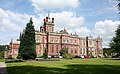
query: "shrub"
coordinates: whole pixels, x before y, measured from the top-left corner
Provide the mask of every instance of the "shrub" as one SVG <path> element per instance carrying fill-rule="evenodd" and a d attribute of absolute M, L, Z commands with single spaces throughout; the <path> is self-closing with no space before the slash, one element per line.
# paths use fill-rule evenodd
<path fill-rule="evenodd" d="M 60 55 L 62 56 L 67 53 L 68 53 L 68 49 L 64 48 L 63 47 L 60 51 Z"/>
<path fill-rule="evenodd" d="M 46 53 L 44 53 L 43 56 L 44 59 L 47 59 L 48 58 L 48 54 Z"/>
<path fill-rule="evenodd" d="M 6 63 L 18 62 L 25 62 L 25 60 L 19 59 L 6 59 L 5 62 Z"/>
<path fill-rule="evenodd" d="M 68 54 L 70 59 L 74 58 L 75 56 L 76 55 L 70 53 Z"/>
<path fill-rule="evenodd" d="M 75 57 L 74 54 L 68 53 L 64 54 L 63 53 L 63 58 L 70 59 L 74 58 Z"/>
<path fill-rule="evenodd" d="M 8 59 L 13 59 L 11 54 L 10 56 L 9 54 Z"/>

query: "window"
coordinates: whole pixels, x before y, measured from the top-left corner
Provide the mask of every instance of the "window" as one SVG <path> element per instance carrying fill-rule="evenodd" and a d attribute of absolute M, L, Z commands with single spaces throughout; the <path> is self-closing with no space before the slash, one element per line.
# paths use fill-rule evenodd
<path fill-rule="evenodd" d="M 52 27 L 50 25 L 48 28 L 49 33 L 50 32 L 52 32 Z"/>
<path fill-rule="evenodd" d="M 72 45 L 72 38 L 70 42 L 71 42 Z"/>
<path fill-rule="evenodd" d="M 18 49 L 15 49 L 16 52 L 18 52 Z"/>
<path fill-rule="evenodd" d="M 83 40 L 80 40 L 80 45 L 84 44 L 83 43 Z"/>
<path fill-rule="evenodd" d="M 92 41 L 90 39 L 89 44 L 90 45 L 92 45 Z"/>
<path fill-rule="evenodd" d="M 40 42 L 40 38 L 38 38 L 37 37 L 36 42 Z"/>
<path fill-rule="evenodd" d="M 68 43 L 68 38 L 63 38 L 63 42 L 62 40 L 63 43 Z"/>
<path fill-rule="evenodd" d="M 68 38 L 67 40 L 67 44 L 69 42 Z"/>
<path fill-rule="evenodd" d="M 63 38 L 63 43 L 65 43 L 65 38 Z"/>
<path fill-rule="evenodd" d="M 81 47 L 80 49 L 80 54 L 82 54 L 82 50 L 83 51 Z"/>
<path fill-rule="evenodd" d="M 58 53 L 58 45 L 56 45 L 56 53 Z"/>
<path fill-rule="evenodd" d="M 58 38 L 56 38 L 56 42 L 58 42 Z"/>
<path fill-rule="evenodd" d="M 75 39 L 75 43 L 76 45 L 76 41 Z"/>
<path fill-rule="evenodd" d="M 54 42 L 53 37 L 51 38 L 51 42 Z"/>

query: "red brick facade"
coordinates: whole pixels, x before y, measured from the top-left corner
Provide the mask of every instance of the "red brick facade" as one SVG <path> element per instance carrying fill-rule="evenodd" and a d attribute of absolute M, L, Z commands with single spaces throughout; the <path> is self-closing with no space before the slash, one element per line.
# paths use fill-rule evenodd
<path fill-rule="evenodd" d="M 59 51 L 64 48 L 67 48 L 68 49 L 68 53 L 72 53 L 77 56 L 84 55 L 92 54 L 92 55 L 96 57 L 98 56 L 102 56 L 102 39 L 98 37 L 96 38 L 90 37 L 92 36 L 86 37 L 81 37 L 76 34 L 77 33 L 73 34 L 69 34 L 66 29 L 62 30 L 59 32 L 54 32 L 54 18 L 50 19 L 49 17 L 46 17 L 43 22 L 45 23 L 40 27 L 40 31 L 37 31 L 35 32 L 36 36 L 35 34 L 36 44 L 36 49 L 37 57 L 38 57 L 42 56 L 44 52 L 47 52 L 49 56 L 50 55 L 59 55 Z M 11 42 L 9 46 L 10 46 L 11 52 L 12 57 L 16 57 L 18 54 L 19 43 L 20 43 L 19 41 L 13 42 L 15 41 Z M 5 55 L 7 51 L 8 52 L 7 50 L 5 53 Z"/>

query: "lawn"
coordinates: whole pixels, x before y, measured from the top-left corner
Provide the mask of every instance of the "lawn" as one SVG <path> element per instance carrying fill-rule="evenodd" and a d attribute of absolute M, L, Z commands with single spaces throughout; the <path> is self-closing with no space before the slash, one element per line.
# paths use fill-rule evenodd
<path fill-rule="evenodd" d="M 5 62 L 5 59 L 1 59 L 0 57 L 0 62 Z"/>
<path fill-rule="evenodd" d="M 37 61 L 32 62 L 34 61 L 30 62 L 31 61 L 25 62 L 21 62 L 11 63 L 7 63 L 7 66 L 8 74 L 120 74 L 120 60 L 104 59 L 100 59 L 94 58 L 96 59 L 76 59 L 68 60 L 62 59 L 59 61 L 44 61 L 44 62 L 42 61 L 40 62 L 41 61 L 37 62 L 39 61 L 35 62 Z"/>

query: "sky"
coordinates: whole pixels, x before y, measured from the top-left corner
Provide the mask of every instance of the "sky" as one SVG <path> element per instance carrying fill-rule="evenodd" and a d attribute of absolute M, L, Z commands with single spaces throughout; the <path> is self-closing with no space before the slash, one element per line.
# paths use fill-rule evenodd
<path fill-rule="evenodd" d="M 15 40 L 19 38 L 20 32 L 22 32 L 26 25 L 26 23 L 28 23 L 31 16 L 33 18 L 33 22 L 36 30 L 40 30 L 39 29 L 43 20 L 48 14 L 48 11 L 50 16 L 55 18 L 55 32 L 57 32 L 65 28 L 66 28 L 69 33 L 75 33 L 75 32 L 80 36 L 90 36 L 96 37 L 100 36 L 103 40 L 103 47 L 109 47 L 109 43 L 114 35 L 115 35 L 115 31 L 118 25 L 119 24 L 120 24 L 118 12 L 116 5 L 117 6 L 118 1 L 112 0 L 0 0 L 0 45 L 10 44 L 8 43 L 12 40 L 11 39 Z"/>

